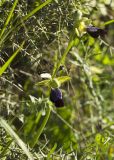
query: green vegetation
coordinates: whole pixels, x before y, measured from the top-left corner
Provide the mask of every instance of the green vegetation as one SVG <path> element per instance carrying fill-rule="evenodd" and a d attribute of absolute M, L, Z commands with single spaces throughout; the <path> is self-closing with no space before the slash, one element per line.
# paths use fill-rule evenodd
<path fill-rule="evenodd" d="M 0 160 L 35 160 L 39 159 L 56 160 L 114 160 L 114 80 L 114 5 L 112 0 L 64 0 L 66 1 L 58 0 L 1 0 L 0 3 Z M 104 32 L 94 38 L 87 32 L 86 28 L 91 25 L 103 29 Z M 50 97 L 51 88 L 59 88 L 58 93 L 54 95 L 53 102 L 51 102 Z M 55 107 L 62 106 L 64 101 L 64 107 Z"/>

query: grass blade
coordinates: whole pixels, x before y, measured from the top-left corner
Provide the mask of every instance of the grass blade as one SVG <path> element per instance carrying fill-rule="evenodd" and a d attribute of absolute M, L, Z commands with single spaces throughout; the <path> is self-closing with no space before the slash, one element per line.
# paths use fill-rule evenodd
<path fill-rule="evenodd" d="M 0 118 L 0 123 L 1 125 L 10 135 L 17 143 L 23 151 L 27 156 L 29 160 L 34 160 L 33 156 L 32 155 L 27 148 L 25 144 L 13 130 L 6 121 L 2 118 Z"/>
<path fill-rule="evenodd" d="M 52 78 L 54 78 L 58 69 L 59 69 L 60 65 L 64 63 L 66 57 L 69 52 L 69 51 L 72 47 L 74 43 L 74 40 L 71 39 L 66 49 L 63 54 L 56 67 L 53 72 Z"/>
<path fill-rule="evenodd" d="M 25 16 L 22 18 L 22 21 L 25 21 L 26 20 L 36 13 L 36 12 L 44 7 L 49 4 L 52 0 L 48 0 L 42 4 L 41 5 L 37 7 Z"/>
<path fill-rule="evenodd" d="M 24 44 L 24 41 L 21 45 L 13 54 L 8 60 L 0 69 L 0 76 L 3 74 L 13 60 L 22 48 Z"/>
<path fill-rule="evenodd" d="M 2 39 L 0 41 L 0 45 L 3 43 L 8 36 L 9 34 L 10 36 L 11 32 L 15 30 L 16 31 L 22 26 L 23 22 L 30 18 L 32 16 L 38 11 L 50 3 L 52 3 L 50 2 L 54 0 L 48 0 L 42 4 L 41 5 L 37 7 L 25 16 L 23 17 L 22 17 L 21 21 L 19 21 L 14 27 L 13 25 L 11 29 L 8 30 L 10 31 L 6 31 L 8 32 L 3 36 L 5 37 L 2 37 Z M 0 35 L 1 33 L 0 37 L 1 39 L 1 36 L 2 36 L 4 32 L 6 27 L 5 26 L 4 31 L 1 31 Z"/>
<path fill-rule="evenodd" d="M 110 24 L 114 23 L 114 19 L 112 20 L 110 20 L 104 23 L 105 26 Z"/>
<path fill-rule="evenodd" d="M 0 155 L 0 159 L 3 158 L 6 153 L 7 155 L 7 152 L 13 140 L 10 140 L 7 144 L 7 146 L 1 151 Z"/>
<path fill-rule="evenodd" d="M 51 158 L 51 156 L 54 152 L 57 147 L 57 143 L 55 143 L 53 147 L 49 152 L 47 156 L 47 159 L 50 160 Z"/>
<path fill-rule="evenodd" d="M 5 30 L 9 23 L 12 16 L 14 10 L 18 2 L 18 0 L 15 0 L 15 1 L 9 14 L 7 18 L 3 28 L 2 29 L 0 33 L 0 40 L 2 36 L 3 35 Z"/>

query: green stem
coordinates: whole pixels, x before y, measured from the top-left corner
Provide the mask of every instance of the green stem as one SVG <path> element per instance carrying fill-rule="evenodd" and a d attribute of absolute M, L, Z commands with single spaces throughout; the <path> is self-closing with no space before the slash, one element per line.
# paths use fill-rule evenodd
<path fill-rule="evenodd" d="M 31 145 L 31 147 L 34 147 L 36 143 L 38 143 L 39 138 L 43 131 L 45 127 L 50 116 L 51 110 L 51 108 L 49 106 L 47 109 L 46 116 L 45 116 L 41 125 L 40 128 L 39 128 L 37 133 L 34 137 L 34 141 Z"/>
<path fill-rule="evenodd" d="M 69 51 L 72 47 L 74 43 L 74 40 L 72 38 L 69 42 L 69 43 L 66 49 L 61 58 L 56 67 L 56 68 L 53 73 L 52 78 L 54 78 L 57 72 L 57 71 L 62 63 L 64 62 L 67 55 Z"/>

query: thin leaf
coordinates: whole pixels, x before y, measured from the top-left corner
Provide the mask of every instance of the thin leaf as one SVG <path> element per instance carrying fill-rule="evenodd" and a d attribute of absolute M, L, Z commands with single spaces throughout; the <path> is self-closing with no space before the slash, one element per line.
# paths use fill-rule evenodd
<path fill-rule="evenodd" d="M 28 135 L 32 135 L 30 134 L 35 133 L 35 131 L 41 118 L 42 114 L 42 112 L 40 110 L 37 114 L 37 116 L 34 122 L 32 123 L 31 127 L 28 127 L 27 130 Z M 29 124 L 28 124 L 29 126 L 31 125 Z M 32 143 L 34 142 L 32 141 L 31 141 Z"/>
<path fill-rule="evenodd" d="M 47 156 L 47 159 L 51 159 L 51 156 L 54 152 L 57 147 L 57 143 L 55 143 L 53 147 L 50 151 Z"/>
<path fill-rule="evenodd" d="M 71 80 L 72 79 L 68 76 L 61 76 L 63 77 L 58 77 L 56 78 L 61 84 L 67 81 Z"/>
<path fill-rule="evenodd" d="M 114 19 L 109 21 L 108 21 L 104 23 L 104 25 L 108 25 L 112 23 L 114 23 Z"/>
<path fill-rule="evenodd" d="M 32 155 L 27 148 L 25 144 L 14 131 L 6 121 L 7 120 L 5 120 L 2 118 L 0 118 L 0 123 L 1 125 L 10 135 L 17 143 L 23 151 L 27 156 L 29 160 L 34 160 L 33 156 Z"/>
<path fill-rule="evenodd" d="M 35 14 L 36 12 L 44 7 L 49 4 L 52 0 L 48 0 L 42 4 L 41 5 L 37 7 L 25 16 L 22 18 L 22 21 L 25 21 L 26 20 Z"/>
<path fill-rule="evenodd" d="M 3 28 L 2 29 L 0 33 L 0 40 L 5 30 L 9 23 L 15 8 L 18 2 L 18 0 L 15 0 L 15 1 L 9 14 Z"/>
<path fill-rule="evenodd" d="M 50 82 L 50 80 L 44 80 L 40 82 L 35 83 L 37 84 L 35 85 L 42 86 L 48 86 Z"/>
<path fill-rule="evenodd" d="M 54 61 L 54 65 L 52 75 L 55 73 L 57 66 L 58 62 L 57 64 L 58 60 L 58 52 L 55 52 L 53 60 Z"/>
<path fill-rule="evenodd" d="M 15 30 L 16 31 L 22 26 L 23 22 L 27 20 L 32 16 L 38 11 L 50 3 L 52 3 L 50 2 L 54 0 L 48 0 L 42 4 L 41 5 L 37 7 L 25 16 L 23 17 L 22 17 L 21 21 L 20 21 L 13 27 L 12 25 L 12 28 L 7 31 L 4 36 L 0 41 L 0 46 L 8 36 L 9 34 L 10 36 L 11 32 Z"/>
<path fill-rule="evenodd" d="M 0 159 L 3 158 L 4 155 L 6 155 L 12 142 L 12 140 L 10 140 L 7 144 L 5 148 L 1 151 L 0 155 Z"/>
<path fill-rule="evenodd" d="M 8 60 L 0 69 L 0 77 L 2 75 L 11 63 L 16 56 L 22 48 L 24 44 L 24 42 L 22 42 L 21 46 L 18 48 Z"/>

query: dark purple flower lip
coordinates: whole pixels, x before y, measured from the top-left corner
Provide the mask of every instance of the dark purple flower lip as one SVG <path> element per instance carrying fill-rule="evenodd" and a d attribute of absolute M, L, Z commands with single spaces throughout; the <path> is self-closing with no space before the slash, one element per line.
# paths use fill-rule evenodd
<path fill-rule="evenodd" d="M 98 28 L 99 27 L 92 26 L 88 26 L 86 29 L 87 33 L 94 38 L 98 38 L 100 35 L 102 37 L 107 33 L 106 30 Z"/>
<path fill-rule="evenodd" d="M 64 107 L 64 103 L 63 99 L 59 99 L 54 103 L 56 107 Z"/>
<path fill-rule="evenodd" d="M 58 88 L 52 88 L 50 94 L 50 100 L 54 103 L 56 107 L 63 107 L 64 105 L 64 103 L 62 97 L 62 93 L 60 89 Z"/>
<path fill-rule="evenodd" d="M 50 99 L 54 104 L 58 99 L 62 99 L 62 93 L 60 89 L 58 88 L 52 88 L 50 94 Z"/>

